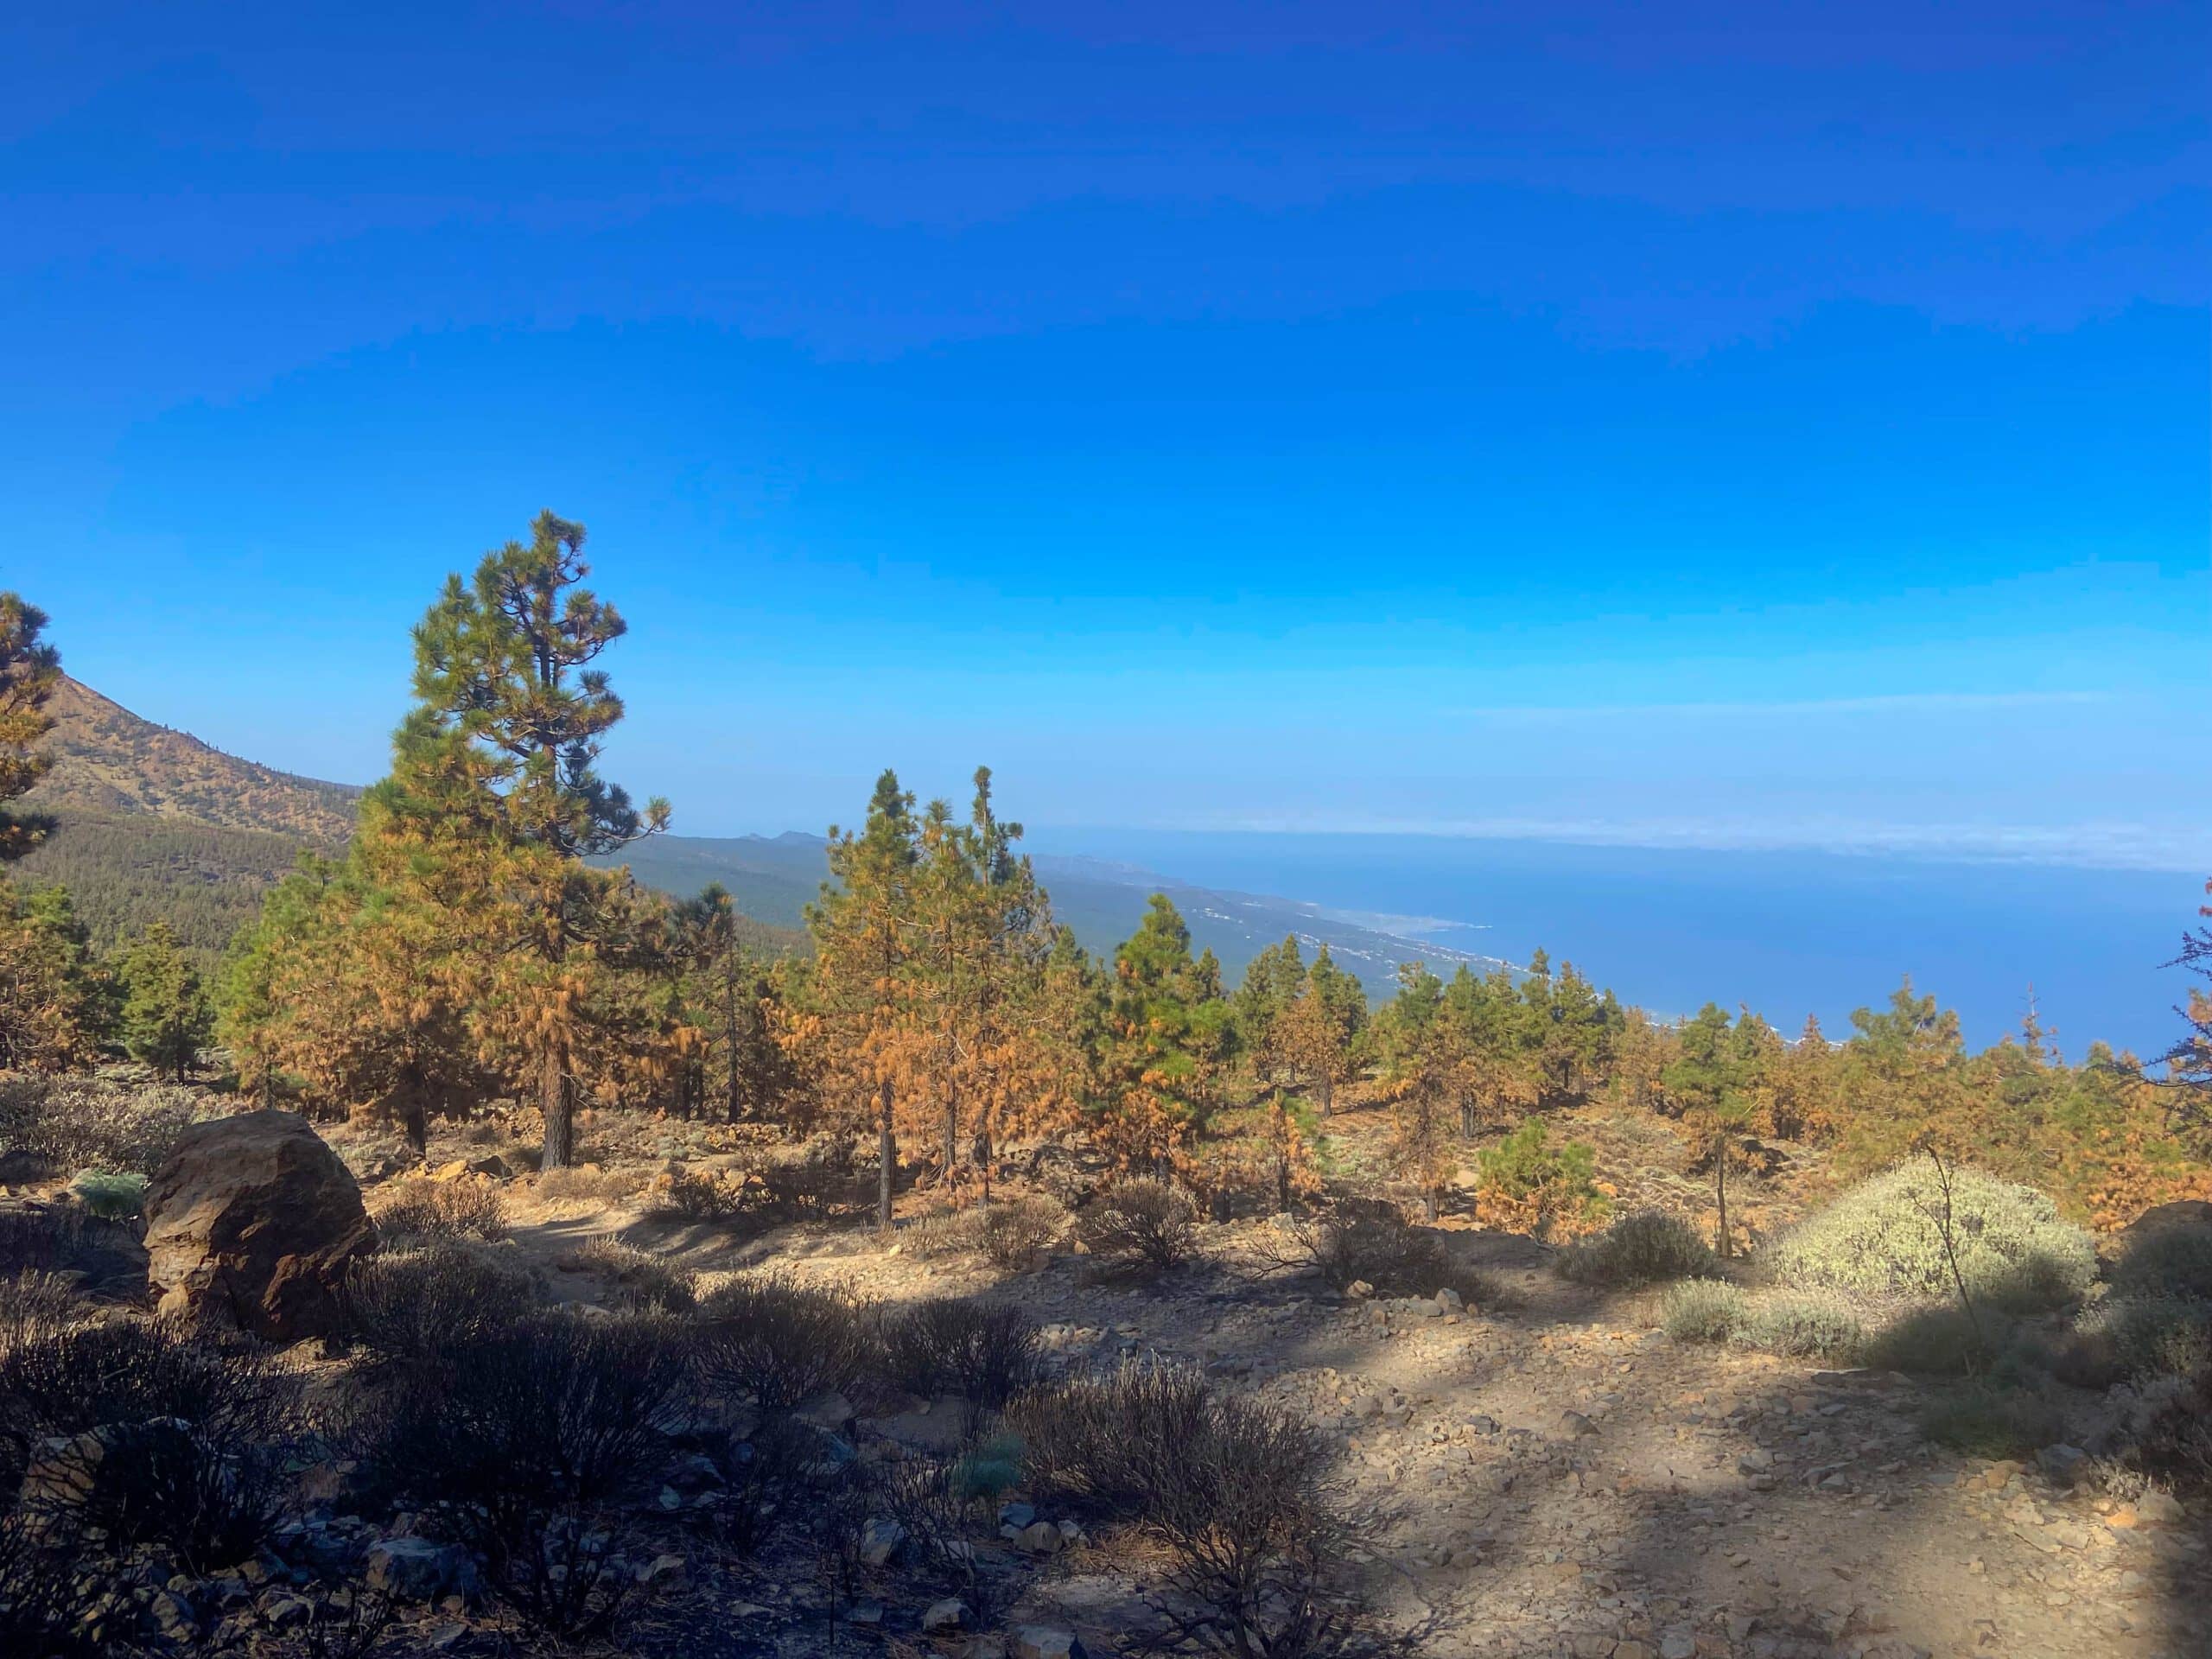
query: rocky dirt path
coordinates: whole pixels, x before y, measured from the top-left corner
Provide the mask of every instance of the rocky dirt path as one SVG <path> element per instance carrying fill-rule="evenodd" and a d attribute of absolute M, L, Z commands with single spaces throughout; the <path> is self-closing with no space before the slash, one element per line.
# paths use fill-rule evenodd
<path fill-rule="evenodd" d="M 2037 1468 L 1952 1455 L 1918 1432 L 1919 1389 L 1888 1373 L 1831 1371 L 1754 1354 L 1676 1344 L 1650 1326 L 1648 1300 L 1579 1292 L 1525 1266 L 1506 1273 L 1525 1305 L 1494 1314 L 1417 1302 L 1344 1302 L 1312 1281 L 1248 1283 L 1219 1273 L 1149 1291 L 1087 1285 L 1070 1259 L 1027 1276 L 902 1262 L 854 1243 L 796 1258 L 806 1270 L 852 1274 L 881 1295 L 983 1294 L 1020 1302 L 1044 1324 L 1054 1351 L 1071 1365 L 1153 1355 L 1204 1364 L 1228 1386 L 1255 1389 L 1307 1414 L 1340 1447 L 1344 1479 L 1357 1497 L 1391 1512 L 1376 1564 L 1387 1605 L 1408 1620 L 1442 1609 L 1435 1654 L 1619 1659 L 2198 1659 L 2212 1651 L 2212 1564 L 2191 1522 L 2158 1500 L 2133 1507 L 2060 1484 Z M 1109 1653 L 1141 1579 L 1090 1551 L 1065 1558 L 1035 1599 Z"/>
<path fill-rule="evenodd" d="M 1602 1295 L 1563 1285 L 1542 1268 L 1543 1248 L 1509 1236 L 1453 1234 L 1458 1253 L 1503 1281 L 1521 1305 L 1498 1312 L 1445 1310 L 1430 1302 L 1345 1302 L 1313 1279 L 1251 1278 L 1238 1270 L 1237 1230 L 1214 1230 L 1216 1262 L 1149 1289 L 1095 1285 L 1071 1256 L 1011 1277 L 970 1261 L 922 1262 L 851 1228 L 790 1227 L 736 1246 L 613 1214 L 518 1230 L 522 1250 L 550 1264 L 588 1237 L 612 1231 L 709 1271 L 763 1264 L 849 1280 L 878 1299 L 972 1294 L 1018 1302 L 1042 1324 L 1058 1363 L 1086 1367 L 1150 1355 L 1201 1364 L 1229 1387 L 1255 1389 L 1306 1414 L 1341 1450 L 1341 1474 L 1357 1499 L 1390 1512 L 1374 1564 L 1386 1606 L 1408 1621 L 1440 1614 L 1434 1654 L 1512 1659 L 2204 1659 L 2212 1655 L 2212 1564 L 2196 1517 L 2073 1491 L 2036 1467 L 1961 1457 L 1929 1444 L 1917 1430 L 1921 1389 L 1891 1374 L 1834 1372 L 1754 1353 L 1678 1345 L 1655 1329 L 1649 1298 Z M 1094 1652 L 1111 1653 L 1141 1606 L 1141 1569 L 1103 1549 L 1061 1556 L 1032 1592 L 1026 1611 L 1074 1625 Z"/>

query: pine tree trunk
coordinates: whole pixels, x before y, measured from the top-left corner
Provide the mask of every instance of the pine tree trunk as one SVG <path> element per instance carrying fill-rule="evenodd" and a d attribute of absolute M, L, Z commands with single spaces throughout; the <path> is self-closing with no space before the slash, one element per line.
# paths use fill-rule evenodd
<path fill-rule="evenodd" d="M 880 1228 L 887 1233 L 893 1227 L 893 1168 L 897 1154 L 893 1121 L 893 1093 L 891 1083 L 887 1079 L 880 1084 L 879 1106 L 879 1160 L 878 1219 Z"/>
<path fill-rule="evenodd" d="M 561 1044 L 549 1044 L 542 1058 L 539 1084 L 540 1102 L 544 1127 L 541 1168 L 549 1169 L 568 1166 L 574 1155 L 574 1128 L 571 1098 L 569 1093 Z"/>
<path fill-rule="evenodd" d="M 1332 1103 L 1333 1083 L 1325 1067 L 1317 1077 L 1317 1103 L 1319 1117 L 1325 1122 L 1330 1116 Z"/>
<path fill-rule="evenodd" d="M 728 1068 L 727 1112 L 728 1121 L 734 1123 L 739 1121 L 741 1105 L 739 1064 L 736 988 L 736 964 L 734 948 L 726 965 L 724 979 L 725 1044 Z"/>
<path fill-rule="evenodd" d="M 959 1114 L 957 1084 L 947 1084 L 944 1141 L 944 1170 L 945 1181 L 950 1184 L 958 1160 L 957 1135 Z"/>
<path fill-rule="evenodd" d="M 420 1079 L 412 1064 L 403 1068 L 399 1080 L 398 1097 L 399 1115 L 404 1133 L 409 1145 L 418 1158 L 427 1158 L 427 1116 L 423 1102 Z"/>
<path fill-rule="evenodd" d="M 1719 1225 L 1719 1254 L 1724 1259 L 1729 1258 L 1732 1253 L 1727 1216 L 1726 1173 L 1728 1147 L 1725 1136 L 1716 1147 L 1716 1184 Z"/>

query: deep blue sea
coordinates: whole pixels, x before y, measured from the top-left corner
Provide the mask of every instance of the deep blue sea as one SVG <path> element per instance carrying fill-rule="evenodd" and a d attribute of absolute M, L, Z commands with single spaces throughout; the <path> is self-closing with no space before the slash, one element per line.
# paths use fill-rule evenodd
<path fill-rule="evenodd" d="M 2094 1038 L 2153 1055 L 2176 1040 L 2186 976 L 2164 969 L 2203 899 L 2204 874 L 2093 869 L 2050 864 L 1943 861 L 1811 853 L 1675 850 L 1427 836 L 1084 830 L 1033 832 L 1039 849 L 1124 861 L 1198 884 L 1303 899 L 1345 912 L 1434 919 L 1439 942 L 1523 963 L 1539 945 L 1657 1014 L 1689 1013 L 1707 1001 L 1747 1005 L 1792 1035 L 1810 1011 L 1834 1037 L 1847 1034 L 1852 1008 L 1884 1002 L 1904 974 L 1960 1012 L 1968 1039 L 1979 1046 L 2018 1027 L 2031 993 L 2064 1052 L 2076 1058 Z"/>

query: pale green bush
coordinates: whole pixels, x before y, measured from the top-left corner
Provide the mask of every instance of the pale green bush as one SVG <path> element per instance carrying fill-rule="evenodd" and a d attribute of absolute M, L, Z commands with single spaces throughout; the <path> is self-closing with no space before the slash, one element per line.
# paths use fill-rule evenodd
<path fill-rule="evenodd" d="M 1569 1244 L 1555 1262 L 1558 1273 L 1573 1283 L 1628 1287 L 1698 1276 L 1711 1271 L 1713 1254 L 1692 1226 L 1677 1217 L 1658 1211 L 1644 1211 L 1621 1217 L 1601 1234 Z"/>
<path fill-rule="evenodd" d="M 1778 1355 L 1841 1363 L 1853 1363 L 1865 1350 L 1867 1337 L 1856 1308 L 1840 1297 L 1815 1294 L 1779 1295 L 1751 1303 L 1736 1338 L 1745 1345 Z"/>
<path fill-rule="evenodd" d="M 146 1176 L 135 1173 L 84 1169 L 74 1177 L 68 1189 L 92 1215 L 106 1221 L 128 1221 L 138 1216 L 149 1182 Z"/>
<path fill-rule="evenodd" d="M 1692 1278 L 1670 1284 L 1662 1298 L 1660 1314 L 1662 1327 L 1670 1338 L 1684 1342 L 1722 1343 L 1732 1339 L 1743 1327 L 1748 1316 L 1748 1300 L 1738 1287 L 1719 1280 Z"/>
<path fill-rule="evenodd" d="M 1944 1194 L 1933 1167 L 1912 1164 L 1865 1183 L 1783 1238 L 1771 1259 L 1776 1277 L 1785 1284 L 1868 1295 L 1948 1296 L 1956 1294 L 1943 1240 Z M 2096 1280 L 2096 1258 L 2089 1234 L 2060 1217 L 2051 1199 L 2036 1190 L 1968 1170 L 1952 1171 L 1950 1226 L 1960 1272 L 1972 1297 L 1995 1306 L 2023 1313 L 2058 1306 L 2079 1299 Z"/>

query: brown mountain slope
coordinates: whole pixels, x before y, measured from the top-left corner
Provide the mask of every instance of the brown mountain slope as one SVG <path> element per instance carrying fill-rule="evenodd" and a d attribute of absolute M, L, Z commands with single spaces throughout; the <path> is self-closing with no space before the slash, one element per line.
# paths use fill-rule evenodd
<path fill-rule="evenodd" d="M 92 817 L 149 816 L 215 828 L 274 833 L 328 844 L 341 841 L 351 832 L 360 789 L 288 774 L 225 753 L 188 734 L 149 722 L 66 675 L 47 707 L 55 727 L 43 747 L 54 760 L 53 769 L 26 802 L 33 810 Z"/>
<path fill-rule="evenodd" d="M 351 830 L 359 789 L 287 774 L 220 752 L 192 736 L 149 721 L 67 676 L 47 706 L 56 724 L 42 747 L 54 767 L 23 804 L 54 818 L 54 833 L 10 874 L 29 884 L 65 886 L 99 947 L 105 949 L 133 938 L 156 918 L 167 922 L 194 955 L 211 960 L 302 851 L 336 852 Z"/>
<path fill-rule="evenodd" d="M 54 766 L 23 805 L 55 819 L 54 834 L 10 874 L 32 885 L 61 884 L 102 950 L 134 938 L 155 919 L 166 921 L 196 956 L 211 961 L 258 908 L 264 893 L 308 851 L 335 855 L 352 831 L 361 789 L 282 772 L 226 753 L 187 734 L 154 724 L 66 676 L 47 706 L 55 727 L 41 747 Z M 747 920 L 740 931 L 747 947 L 762 955 L 783 954 L 804 944 L 795 931 Z"/>

